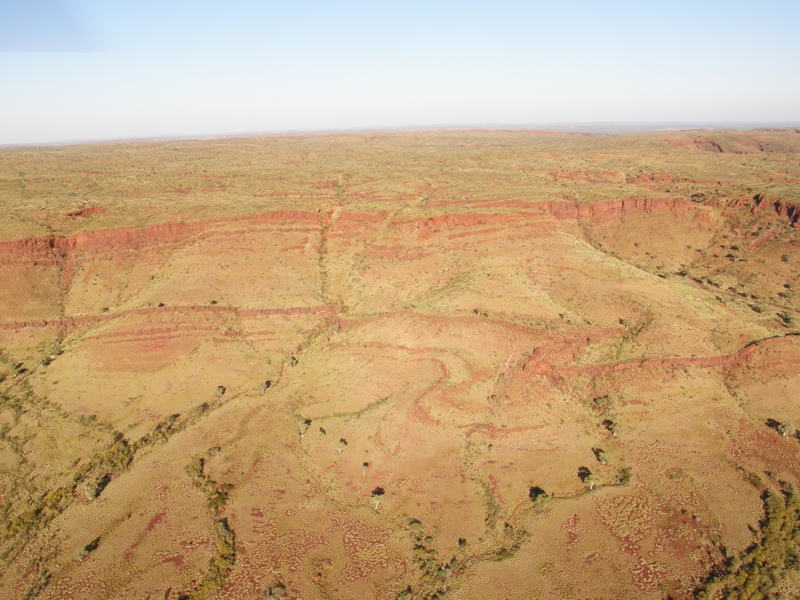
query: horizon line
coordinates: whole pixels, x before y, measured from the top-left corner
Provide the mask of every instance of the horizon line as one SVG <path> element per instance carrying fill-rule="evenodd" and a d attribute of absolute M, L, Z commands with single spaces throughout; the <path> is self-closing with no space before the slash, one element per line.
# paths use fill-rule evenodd
<path fill-rule="evenodd" d="M 641 133 L 675 133 L 693 131 L 749 131 L 763 129 L 800 129 L 800 121 L 764 121 L 752 120 L 730 121 L 682 121 L 562 121 L 541 123 L 513 124 L 431 125 L 415 125 L 392 127 L 348 127 L 324 129 L 305 128 L 243 132 L 208 133 L 144 136 L 140 137 L 76 138 L 47 142 L 0 143 L 0 149 L 72 146 L 135 143 L 214 140 L 263 137 L 321 136 L 393 133 L 467 131 L 527 132 L 608 135 L 619 135 Z"/>

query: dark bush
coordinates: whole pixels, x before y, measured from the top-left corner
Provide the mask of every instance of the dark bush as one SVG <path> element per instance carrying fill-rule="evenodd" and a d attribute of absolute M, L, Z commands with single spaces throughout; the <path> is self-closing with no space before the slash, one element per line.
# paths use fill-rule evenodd
<path fill-rule="evenodd" d="M 531 486 L 529 490 L 529 497 L 531 501 L 535 502 L 541 498 L 545 498 L 549 495 L 540 487 L 536 486 Z"/>

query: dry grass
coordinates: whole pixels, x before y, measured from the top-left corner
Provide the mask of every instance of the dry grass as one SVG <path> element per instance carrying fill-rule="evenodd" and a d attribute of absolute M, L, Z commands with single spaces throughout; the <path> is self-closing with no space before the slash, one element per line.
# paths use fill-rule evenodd
<path fill-rule="evenodd" d="M 704 585 L 709 597 L 770 586 L 790 597 L 798 593 L 793 560 L 795 494 L 781 495 L 773 481 L 800 485 L 800 442 L 769 424 L 800 424 L 800 348 L 798 302 L 800 134 L 789 131 L 685 132 L 618 136 L 515 132 L 454 132 L 232 139 L 4 150 L 0 155 L 0 347 L 0 495 L 3 499 L 0 595 L 10 598 L 510 598 L 690 598 Z"/>

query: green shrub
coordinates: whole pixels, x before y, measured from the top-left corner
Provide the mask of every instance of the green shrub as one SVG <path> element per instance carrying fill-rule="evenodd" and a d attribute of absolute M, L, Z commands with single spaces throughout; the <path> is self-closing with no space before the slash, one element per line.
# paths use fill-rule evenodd
<path fill-rule="evenodd" d="M 632 476 L 632 472 L 630 467 L 624 467 L 619 472 L 617 481 L 618 485 L 627 485 L 630 481 Z"/>
<path fill-rule="evenodd" d="M 800 523 L 800 501 L 793 484 L 784 484 L 784 495 L 767 489 L 762 496 L 765 514 L 761 523 L 760 538 L 738 556 L 730 557 L 722 568 L 710 574 L 701 587 L 696 590 L 695 597 L 700 600 L 711 600 L 722 598 L 733 600 L 768 597 L 780 587 L 786 571 L 800 569 Z"/>

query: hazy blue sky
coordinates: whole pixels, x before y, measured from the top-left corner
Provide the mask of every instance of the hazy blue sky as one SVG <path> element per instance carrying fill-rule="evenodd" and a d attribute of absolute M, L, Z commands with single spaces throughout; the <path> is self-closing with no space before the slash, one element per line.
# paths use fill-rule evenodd
<path fill-rule="evenodd" d="M 800 0 L 722 1 L 447 1 L 293 1 L 0 0 L 0 144 L 89 139 L 320 129 L 454 125 L 618 121 L 775 121 L 800 123 Z"/>

